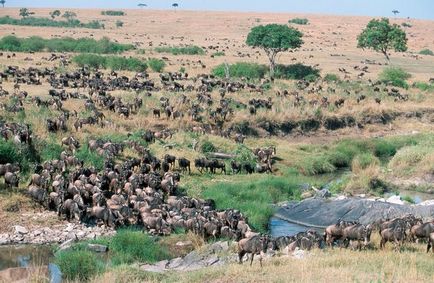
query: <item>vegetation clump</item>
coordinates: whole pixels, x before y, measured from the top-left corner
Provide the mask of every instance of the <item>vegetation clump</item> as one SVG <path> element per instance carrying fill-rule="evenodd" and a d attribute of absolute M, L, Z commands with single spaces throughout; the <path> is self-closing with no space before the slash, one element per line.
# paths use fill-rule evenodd
<path fill-rule="evenodd" d="M 29 26 L 52 27 L 76 28 L 102 29 L 104 29 L 104 25 L 100 21 L 94 20 L 87 23 L 83 23 L 77 19 L 73 19 L 65 21 L 57 21 L 53 19 L 48 18 L 30 17 L 27 16 L 20 19 L 11 18 L 10 16 L 4 16 L 0 18 L 0 25 L 10 25 Z"/>
<path fill-rule="evenodd" d="M 130 71 L 141 72 L 146 70 L 148 66 L 145 62 L 139 59 L 131 57 L 127 58 L 128 57 L 114 56 L 103 56 L 92 54 L 81 54 L 76 56 L 72 59 L 78 66 L 82 67 L 86 66 L 90 67 L 94 69 L 98 69 L 102 68 L 104 69 L 119 70 L 126 70 Z"/>
<path fill-rule="evenodd" d="M 155 51 L 159 53 L 169 53 L 173 55 L 203 55 L 206 53 L 205 52 L 202 48 L 197 46 L 191 45 L 192 46 L 178 47 L 157 47 L 156 46 Z"/>
<path fill-rule="evenodd" d="M 101 11 L 101 15 L 114 16 L 123 16 L 127 14 L 123 11 L 113 10 L 108 10 L 106 11 Z"/>
<path fill-rule="evenodd" d="M 56 256 L 55 262 L 59 267 L 61 271 L 64 278 L 68 280 L 77 280 L 81 282 L 87 281 L 93 277 L 104 271 L 104 267 L 101 262 L 97 259 L 96 255 L 89 251 L 83 250 L 68 250 L 66 251 L 60 251 Z"/>
<path fill-rule="evenodd" d="M 77 39 L 66 37 L 61 38 L 45 39 L 38 36 L 34 36 L 27 38 L 19 38 L 11 34 L 0 39 L 0 50 L 16 52 L 31 52 L 29 51 L 38 52 L 44 51 L 51 52 L 65 52 L 86 53 L 109 54 L 119 53 L 133 49 L 134 49 L 134 46 L 129 44 L 120 44 L 112 41 L 105 37 L 99 40 L 97 40 L 90 38 L 81 38 Z"/>
<path fill-rule="evenodd" d="M 420 51 L 419 54 L 423 55 L 434 56 L 434 52 L 432 50 L 428 49 L 424 49 Z"/>
<path fill-rule="evenodd" d="M 160 73 L 163 71 L 166 65 L 165 61 L 161 59 L 154 58 L 147 60 L 147 65 L 154 71 Z"/>
<path fill-rule="evenodd" d="M 287 22 L 300 25 L 307 25 L 309 22 L 310 21 L 306 18 L 294 18 L 292 19 L 291 19 Z"/>
<path fill-rule="evenodd" d="M 216 67 L 212 70 L 213 75 L 221 78 L 225 78 L 227 74 L 226 75 L 227 70 L 229 77 L 234 78 L 260 79 L 264 77 L 267 71 L 267 67 L 264 65 L 254 63 L 238 62 L 237 63 L 231 64 L 227 68 L 225 64 L 221 64 Z"/>
<path fill-rule="evenodd" d="M 400 68 L 396 67 L 388 67 L 383 70 L 379 75 L 379 79 L 383 82 L 390 85 L 397 87 L 406 88 L 407 90 L 408 86 L 408 83 L 406 82 L 411 76 L 409 73 Z"/>

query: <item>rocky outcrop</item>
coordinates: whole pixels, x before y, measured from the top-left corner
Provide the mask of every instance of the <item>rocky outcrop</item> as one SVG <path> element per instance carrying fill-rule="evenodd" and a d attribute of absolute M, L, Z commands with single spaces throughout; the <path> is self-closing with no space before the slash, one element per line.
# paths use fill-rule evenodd
<path fill-rule="evenodd" d="M 311 227 L 324 228 L 341 220 L 354 221 L 358 221 L 363 224 L 368 224 L 378 220 L 399 217 L 410 213 L 418 217 L 421 217 L 426 220 L 431 220 L 434 216 L 434 205 L 411 205 L 391 203 L 387 202 L 361 198 L 351 198 L 332 200 L 320 198 L 310 198 L 297 203 L 288 203 L 281 206 L 278 210 L 275 216 L 284 220 L 298 224 Z"/>
<path fill-rule="evenodd" d="M 45 244 L 62 243 L 70 240 L 74 241 L 76 240 L 93 239 L 97 237 L 114 235 L 115 231 L 111 228 L 100 226 L 86 226 L 82 224 L 74 223 L 69 223 L 62 225 L 57 225 L 49 227 L 37 227 L 27 228 L 22 226 L 16 225 L 11 233 L 6 233 L 0 234 L 0 245 L 25 244 Z"/>

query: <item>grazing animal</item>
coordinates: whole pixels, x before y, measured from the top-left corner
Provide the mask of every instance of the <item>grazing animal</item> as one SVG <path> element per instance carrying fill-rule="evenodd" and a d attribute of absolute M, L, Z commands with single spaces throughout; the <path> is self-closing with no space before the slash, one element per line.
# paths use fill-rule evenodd
<path fill-rule="evenodd" d="M 262 268 L 262 256 L 266 251 L 268 247 L 269 240 L 268 236 L 265 236 L 257 235 L 250 238 L 241 239 L 238 243 L 238 251 L 239 263 L 242 264 L 242 258 L 243 258 L 245 254 L 252 254 L 250 262 L 250 266 L 252 265 L 253 259 L 255 254 L 260 255 L 260 265 Z"/>

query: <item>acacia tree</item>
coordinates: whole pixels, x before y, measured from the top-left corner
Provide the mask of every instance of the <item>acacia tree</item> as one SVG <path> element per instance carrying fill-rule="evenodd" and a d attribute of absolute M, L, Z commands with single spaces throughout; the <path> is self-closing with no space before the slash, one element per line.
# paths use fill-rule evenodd
<path fill-rule="evenodd" d="M 68 20 L 69 21 L 71 21 L 77 16 L 75 12 L 69 11 L 65 11 L 63 15 L 61 16 L 64 18 Z"/>
<path fill-rule="evenodd" d="M 395 16 L 396 18 L 396 15 L 400 13 L 399 11 L 395 9 L 396 10 L 392 10 L 392 12 Z"/>
<path fill-rule="evenodd" d="M 19 15 L 23 18 L 25 18 L 29 16 L 34 14 L 34 12 L 30 12 L 27 8 L 21 8 L 19 11 Z"/>
<path fill-rule="evenodd" d="M 407 39 L 405 31 L 403 30 L 396 24 L 391 25 L 387 18 L 382 18 L 381 20 L 373 19 L 369 22 L 367 26 L 358 37 L 358 48 L 366 49 L 364 48 L 372 49 L 378 52 L 380 52 L 386 57 L 387 61 L 391 61 L 387 51 L 393 50 L 396 52 L 405 52 L 407 49 Z"/>
<path fill-rule="evenodd" d="M 6 2 L 5 0 L 0 0 L 0 4 L 2 5 L 3 9 Z"/>
<path fill-rule="evenodd" d="M 173 3 L 172 6 L 175 10 L 176 12 L 176 10 L 179 6 L 179 4 L 177 3 Z"/>
<path fill-rule="evenodd" d="M 49 14 L 53 20 L 54 19 L 56 18 L 54 17 L 57 17 L 61 15 L 61 11 L 59 10 L 55 10 L 49 13 Z"/>
<path fill-rule="evenodd" d="M 143 8 L 143 7 L 147 7 L 147 4 L 143 3 L 139 3 L 138 6 L 138 7 Z"/>
<path fill-rule="evenodd" d="M 284 25 L 274 24 L 270 24 L 264 26 L 262 25 L 252 28 L 250 32 L 247 37 L 246 43 L 250 46 L 260 48 L 264 50 L 269 60 L 270 64 L 270 77 L 273 78 L 276 64 L 276 57 L 278 53 L 292 49 L 299 48 L 303 43 L 302 37 L 303 35 L 300 31 L 294 28 Z"/>

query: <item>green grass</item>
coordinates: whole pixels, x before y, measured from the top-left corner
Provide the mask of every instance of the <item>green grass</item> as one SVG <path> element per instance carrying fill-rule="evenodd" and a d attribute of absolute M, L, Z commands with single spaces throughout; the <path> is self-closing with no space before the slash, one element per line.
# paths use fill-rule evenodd
<path fill-rule="evenodd" d="M 69 280 L 77 280 L 81 282 L 87 281 L 93 277 L 104 271 L 104 266 L 101 261 L 99 261 L 95 254 L 89 251 L 83 250 L 67 250 L 56 253 L 55 262 L 59 267 L 62 273 L 62 278 Z"/>
<path fill-rule="evenodd" d="M 11 25 L 28 26 L 51 27 L 77 28 L 101 29 L 104 29 L 104 24 L 98 21 L 94 20 L 87 23 L 83 23 L 76 19 L 71 19 L 67 21 L 58 21 L 48 18 L 43 18 L 29 17 L 17 19 L 13 18 L 9 16 L 0 17 L 0 25 Z"/>
<path fill-rule="evenodd" d="M 74 63 L 81 67 L 86 66 L 96 69 L 103 68 L 103 69 L 120 70 L 124 70 L 140 72 L 147 70 L 147 63 L 139 59 L 131 57 L 111 56 L 103 56 L 92 54 L 81 54 L 76 56 L 72 59 Z"/>
<path fill-rule="evenodd" d="M 114 16 L 123 16 L 127 14 L 123 11 L 113 10 L 108 10 L 106 11 L 101 11 L 101 15 Z"/>
<path fill-rule="evenodd" d="M 155 51 L 159 53 L 169 53 L 173 55 L 203 55 L 206 53 L 205 52 L 201 47 L 192 45 L 191 46 L 177 47 L 157 47 L 156 46 Z"/>
<path fill-rule="evenodd" d="M 80 147 L 75 154 L 77 158 L 84 161 L 86 167 L 87 166 L 91 166 L 95 167 L 95 168 L 100 171 L 104 168 L 104 157 L 99 155 L 95 151 L 91 151 L 88 147 L 87 143 L 86 143 Z"/>
<path fill-rule="evenodd" d="M 307 25 L 309 22 L 310 21 L 306 18 L 294 18 L 292 19 L 291 19 L 287 22 L 300 25 Z"/>
<path fill-rule="evenodd" d="M 147 65 L 154 71 L 159 73 L 163 71 L 166 65 L 165 61 L 161 59 L 154 58 L 147 60 Z"/>
<path fill-rule="evenodd" d="M 419 54 L 423 55 L 434 56 L 434 52 L 432 50 L 428 49 L 424 49 L 420 51 Z"/>
<path fill-rule="evenodd" d="M 0 39 L 0 50 L 19 52 L 31 52 L 29 51 L 38 52 L 42 51 L 53 52 L 66 52 L 87 53 L 110 54 L 119 53 L 133 49 L 134 49 L 134 46 L 129 44 L 122 44 L 116 43 L 105 37 L 99 40 L 97 40 L 90 38 L 83 38 L 75 39 L 67 37 L 60 38 L 46 39 L 37 36 L 33 36 L 28 38 L 19 38 L 10 34 Z"/>
<path fill-rule="evenodd" d="M 337 74 L 329 73 L 324 76 L 324 81 L 325 81 L 329 83 L 334 82 L 339 82 L 341 81 L 340 77 Z"/>
<path fill-rule="evenodd" d="M 432 83 L 418 82 L 414 82 L 412 86 L 422 91 L 430 92 L 434 92 L 434 84 Z"/>
<path fill-rule="evenodd" d="M 223 182 L 214 183 L 203 188 L 203 197 L 210 198 L 215 200 L 218 209 L 227 209 L 231 208 L 240 210 L 248 219 L 249 224 L 257 231 L 266 232 L 269 219 L 274 213 L 272 205 L 282 201 L 286 201 L 292 199 L 300 199 L 300 194 L 299 185 L 301 182 L 301 178 L 296 172 L 286 177 L 266 176 L 253 176 L 245 181 Z"/>
<path fill-rule="evenodd" d="M 264 77 L 268 70 L 268 67 L 264 65 L 253 63 L 237 62 L 229 65 L 229 76 L 233 78 L 241 78 L 256 79 L 260 79 Z M 226 77 L 226 69 L 225 64 L 220 64 L 212 70 L 213 75 L 223 78 Z"/>
<path fill-rule="evenodd" d="M 27 174 L 30 170 L 33 163 L 40 161 L 39 154 L 33 146 L 29 146 L 25 144 L 16 144 L 11 141 L 6 141 L 2 138 L 0 138 L 0 164 L 11 163 L 18 163 L 20 167 L 20 173 Z"/>
<path fill-rule="evenodd" d="M 111 240 L 109 244 L 109 248 L 112 254 L 111 260 L 114 265 L 125 264 L 130 264 L 134 262 L 149 263 L 153 263 L 170 257 L 166 248 L 158 244 L 155 239 L 141 231 L 138 231 L 122 229 L 117 231 L 116 235 Z"/>
<path fill-rule="evenodd" d="M 219 51 L 220 52 L 216 52 L 211 55 L 214 57 L 218 57 L 225 56 L 225 52 Z"/>
<path fill-rule="evenodd" d="M 412 75 L 402 69 L 397 67 L 388 67 L 383 70 L 379 75 L 379 79 L 383 82 L 390 85 L 397 87 L 405 88 L 407 89 L 409 84 L 405 81 L 408 80 L 411 76 Z"/>

